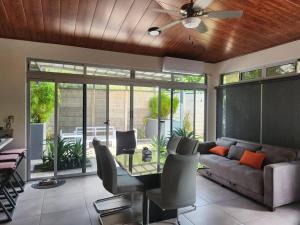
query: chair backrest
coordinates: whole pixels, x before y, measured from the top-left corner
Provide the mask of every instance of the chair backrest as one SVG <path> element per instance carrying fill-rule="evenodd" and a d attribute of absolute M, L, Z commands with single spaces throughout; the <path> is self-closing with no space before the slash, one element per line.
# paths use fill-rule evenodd
<path fill-rule="evenodd" d="M 92 143 L 93 145 L 96 157 L 97 169 L 97 174 L 98 176 L 102 181 L 103 177 L 101 165 L 100 155 L 101 147 L 101 142 L 96 138 L 94 138 Z"/>
<path fill-rule="evenodd" d="M 114 194 L 117 193 L 117 170 L 114 158 L 111 153 L 107 146 L 103 145 L 99 145 L 100 160 L 101 168 L 101 172 L 103 179 L 103 185 L 107 191 Z"/>
<path fill-rule="evenodd" d="M 193 154 L 197 152 L 198 142 L 197 140 L 188 138 L 183 136 L 176 150 L 176 153 L 182 155 L 188 155 Z"/>
<path fill-rule="evenodd" d="M 136 142 L 135 131 L 133 130 L 129 130 L 131 131 L 116 131 L 116 151 L 117 155 L 122 154 L 133 154 L 136 147 Z"/>
<path fill-rule="evenodd" d="M 198 153 L 191 155 L 176 155 L 170 154 L 167 158 L 163 169 L 161 181 L 161 187 L 162 201 L 164 205 L 168 205 L 168 209 L 173 209 L 185 207 L 194 205 L 196 198 L 196 182 L 197 166 L 199 159 Z"/>
<path fill-rule="evenodd" d="M 170 138 L 167 144 L 167 150 L 168 154 L 175 154 L 176 152 L 176 150 L 182 138 L 182 137 L 179 136 L 175 134 L 173 134 Z"/>

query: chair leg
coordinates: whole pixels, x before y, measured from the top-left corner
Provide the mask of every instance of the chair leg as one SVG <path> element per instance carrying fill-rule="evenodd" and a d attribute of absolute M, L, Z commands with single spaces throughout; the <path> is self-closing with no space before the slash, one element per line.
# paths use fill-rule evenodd
<path fill-rule="evenodd" d="M 147 225 L 149 225 L 150 215 L 150 200 L 147 196 L 147 207 L 146 211 L 147 215 L 146 214 Z"/>

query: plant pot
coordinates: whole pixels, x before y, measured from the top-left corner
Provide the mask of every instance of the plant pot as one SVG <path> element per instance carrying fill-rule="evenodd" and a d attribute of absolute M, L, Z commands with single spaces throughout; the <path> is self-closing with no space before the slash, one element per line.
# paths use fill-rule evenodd
<path fill-rule="evenodd" d="M 158 133 L 158 120 L 156 119 L 148 118 L 147 121 L 147 123 L 145 127 L 145 134 L 146 138 L 150 138 L 157 137 Z M 165 120 L 161 120 L 161 135 L 165 135 Z"/>
<path fill-rule="evenodd" d="M 44 143 L 46 139 L 46 132 L 47 128 L 46 123 L 32 123 L 34 124 L 30 124 L 30 156 L 31 160 L 35 160 L 43 158 L 42 157 L 43 152 L 45 148 L 45 147 Z"/>

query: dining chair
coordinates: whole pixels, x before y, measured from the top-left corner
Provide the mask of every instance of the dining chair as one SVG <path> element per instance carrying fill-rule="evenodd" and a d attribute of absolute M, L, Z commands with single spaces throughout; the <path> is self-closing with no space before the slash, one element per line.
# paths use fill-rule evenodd
<path fill-rule="evenodd" d="M 199 158 L 198 152 L 197 154 L 186 155 L 172 154 L 168 155 L 165 163 L 161 177 L 161 187 L 159 188 L 150 190 L 146 192 L 147 198 L 147 224 L 149 224 L 150 212 L 149 213 L 150 200 L 159 207 L 164 210 L 172 210 L 192 206 L 192 209 L 184 212 L 183 213 L 189 212 L 196 209 L 195 203 L 196 201 L 196 183 L 197 165 Z M 178 224 L 180 224 L 178 219 L 177 215 L 177 220 Z"/>
<path fill-rule="evenodd" d="M 176 154 L 176 151 L 179 144 L 182 138 L 182 137 L 179 136 L 175 134 L 173 134 L 170 138 L 167 144 L 167 148 L 166 146 L 168 154 Z"/>
<path fill-rule="evenodd" d="M 181 141 L 180 141 L 176 150 L 176 153 L 182 155 L 188 155 L 193 154 L 197 152 L 198 144 L 199 144 L 197 140 L 196 139 L 192 139 L 187 137 L 182 137 Z"/>
<path fill-rule="evenodd" d="M 135 192 L 141 192 L 144 190 L 144 186 L 142 182 L 135 178 L 129 175 L 117 175 L 117 169 L 116 164 L 114 158 L 109 149 L 105 146 L 100 144 L 101 149 L 99 152 L 101 164 L 101 172 L 103 179 L 103 185 L 106 190 L 115 196 L 118 196 L 127 194 L 131 194 Z M 100 220 L 101 222 L 101 217 L 117 213 L 123 210 L 131 207 L 132 203 L 127 201 L 123 204 L 114 208 L 107 210 L 99 212 Z"/>
<path fill-rule="evenodd" d="M 97 173 L 97 175 L 102 182 L 103 180 L 103 175 L 100 157 L 101 154 L 100 151 L 103 151 L 103 145 L 101 145 L 101 142 L 96 138 L 94 138 L 92 142 L 94 149 L 96 157 Z M 101 210 L 100 204 L 103 202 L 119 198 L 122 197 L 126 197 L 123 195 L 113 195 L 115 196 L 99 199 L 93 202 L 95 208 L 98 213 L 100 213 L 106 210 Z M 117 167 L 117 175 L 120 176 L 124 175 L 128 175 L 129 174 L 125 170 L 120 167 Z"/>
<path fill-rule="evenodd" d="M 124 154 L 134 154 L 136 147 L 136 138 L 134 129 L 129 131 L 116 131 L 116 149 L 117 155 Z"/>

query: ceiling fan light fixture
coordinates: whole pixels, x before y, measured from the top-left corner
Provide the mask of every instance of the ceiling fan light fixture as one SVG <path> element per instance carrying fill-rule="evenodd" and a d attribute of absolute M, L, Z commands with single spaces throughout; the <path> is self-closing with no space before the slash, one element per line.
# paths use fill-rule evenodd
<path fill-rule="evenodd" d="M 158 36 L 159 36 L 161 32 L 158 27 L 151 27 L 148 29 L 148 34 L 151 36 L 155 36 L 153 37 Z"/>
<path fill-rule="evenodd" d="M 192 29 L 197 28 L 201 22 L 201 19 L 198 17 L 189 17 L 183 20 L 182 21 L 183 26 L 187 28 Z"/>

